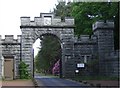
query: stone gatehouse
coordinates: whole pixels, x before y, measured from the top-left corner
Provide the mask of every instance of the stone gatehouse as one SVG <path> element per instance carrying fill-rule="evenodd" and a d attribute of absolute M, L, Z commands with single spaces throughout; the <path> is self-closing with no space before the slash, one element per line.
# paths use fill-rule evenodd
<path fill-rule="evenodd" d="M 41 12 L 40 17 L 35 17 L 33 22 L 30 19 L 30 17 L 21 17 L 21 26 L 20 26 L 22 33 L 22 35 L 18 35 L 16 40 L 13 37 L 13 35 L 5 35 L 5 39 L 1 39 L 1 35 L 0 38 L 0 52 L 1 56 L 0 61 L 0 75 L 6 78 L 11 79 L 15 78 L 13 79 L 19 78 L 19 76 L 18 65 L 21 60 L 25 62 L 25 63 L 30 65 L 28 69 L 32 76 L 33 72 L 33 60 L 34 62 L 33 55 L 33 50 L 32 46 L 36 39 L 46 34 L 50 34 L 53 35 L 59 39 L 61 45 L 62 53 L 62 60 L 61 58 L 62 69 L 61 76 L 66 78 L 75 77 L 75 72 L 77 69 L 77 64 L 81 63 L 84 64 L 94 59 L 99 58 L 99 74 L 106 75 L 114 76 L 118 76 L 118 53 L 119 52 L 115 53 L 114 48 L 114 40 L 113 36 L 114 22 L 108 22 L 108 21 L 105 23 L 101 21 L 96 22 L 93 26 L 93 34 L 92 36 L 86 35 L 81 35 L 79 38 L 74 36 L 74 19 L 72 18 L 67 18 L 67 17 L 63 20 L 59 17 L 55 17 L 54 14 L 50 13 L 42 13 Z M 10 67 L 9 69 L 8 71 L 8 67 Z"/>

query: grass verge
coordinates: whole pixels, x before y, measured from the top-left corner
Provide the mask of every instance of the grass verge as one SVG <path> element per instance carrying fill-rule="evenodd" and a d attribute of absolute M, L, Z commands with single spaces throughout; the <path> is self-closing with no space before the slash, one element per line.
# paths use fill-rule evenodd
<path fill-rule="evenodd" d="M 55 76 L 51 74 L 47 74 L 41 73 L 36 73 L 39 74 L 41 76 L 47 76 L 53 78 L 59 78 L 59 76 Z"/>
<path fill-rule="evenodd" d="M 112 77 L 102 76 L 78 76 L 73 79 L 74 80 L 78 81 L 85 80 L 115 80 L 116 81 L 120 79 L 116 77 Z"/>

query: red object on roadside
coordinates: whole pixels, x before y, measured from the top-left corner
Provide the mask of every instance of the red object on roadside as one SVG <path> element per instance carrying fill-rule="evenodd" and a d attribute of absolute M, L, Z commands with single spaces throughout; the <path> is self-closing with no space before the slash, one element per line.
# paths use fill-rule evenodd
<path fill-rule="evenodd" d="M 60 65 L 60 58 L 54 65 L 54 66 L 52 70 L 52 74 L 57 75 L 61 74 L 60 73 L 60 67 L 59 69 Z"/>

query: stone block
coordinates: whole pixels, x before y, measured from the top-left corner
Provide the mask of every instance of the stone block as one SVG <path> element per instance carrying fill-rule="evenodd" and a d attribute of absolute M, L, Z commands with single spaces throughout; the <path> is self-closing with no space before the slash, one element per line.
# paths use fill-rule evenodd
<path fill-rule="evenodd" d="M 21 17 L 21 26 L 29 26 L 30 24 L 30 17 Z"/>
<path fill-rule="evenodd" d="M 12 35 L 5 35 L 5 42 L 13 42 L 14 36 Z"/>
<path fill-rule="evenodd" d="M 97 29 L 103 29 L 101 30 L 108 29 L 113 29 L 114 27 L 114 22 L 109 22 L 108 20 L 105 24 L 103 21 L 98 21 L 94 24 L 93 25 L 93 31 L 95 31 Z"/>

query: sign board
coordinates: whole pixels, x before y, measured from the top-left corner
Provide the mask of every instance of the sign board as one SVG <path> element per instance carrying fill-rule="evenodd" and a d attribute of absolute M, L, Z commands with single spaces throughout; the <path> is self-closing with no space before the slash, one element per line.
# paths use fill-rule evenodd
<path fill-rule="evenodd" d="M 85 66 L 85 64 L 83 63 L 78 63 L 77 66 L 77 68 L 84 68 Z"/>

